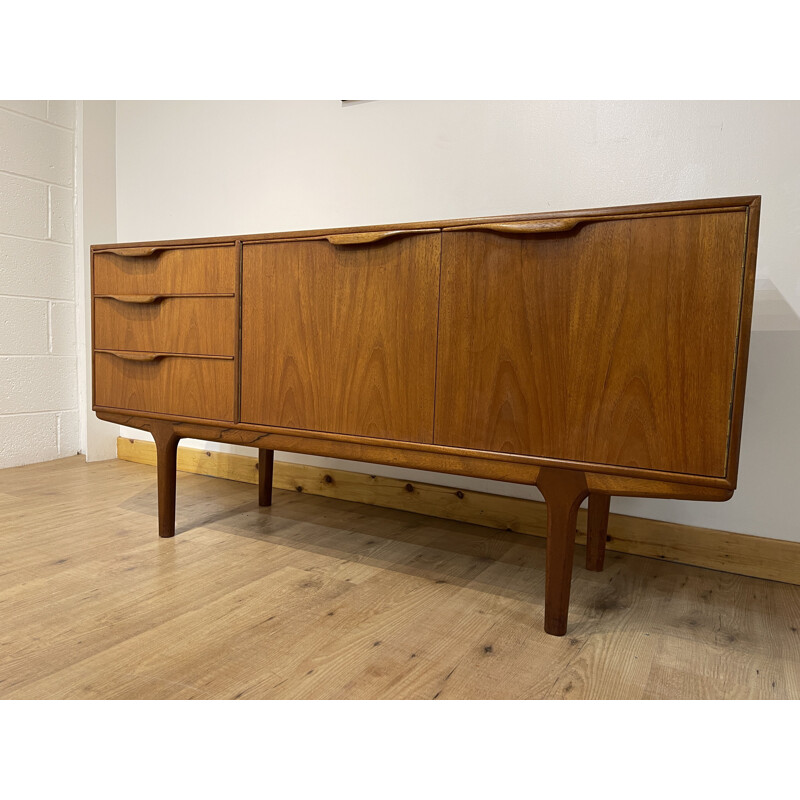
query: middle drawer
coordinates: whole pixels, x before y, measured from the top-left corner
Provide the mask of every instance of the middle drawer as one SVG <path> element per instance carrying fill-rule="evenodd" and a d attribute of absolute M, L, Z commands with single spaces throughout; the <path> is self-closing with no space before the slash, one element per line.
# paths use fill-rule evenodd
<path fill-rule="evenodd" d="M 166 353 L 235 356 L 238 348 L 238 329 L 235 297 L 147 296 L 120 296 L 116 297 L 95 297 L 94 302 L 94 348 L 103 350 L 145 351 Z"/>

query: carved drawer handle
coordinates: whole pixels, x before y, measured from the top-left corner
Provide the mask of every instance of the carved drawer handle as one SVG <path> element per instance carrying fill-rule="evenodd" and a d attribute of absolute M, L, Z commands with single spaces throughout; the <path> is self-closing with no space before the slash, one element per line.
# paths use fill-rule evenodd
<path fill-rule="evenodd" d="M 336 245 L 353 245 L 373 243 L 394 237 L 430 233 L 438 233 L 441 229 L 436 228 L 432 229 L 418 229 L 383 231 L 375 231 L 359 232 L 340 234 L 331 234 L 324 237 L 330 243 Z"/>
<path fill-rule="evenodd" d="M 578 218 L 563 218 L 559 219 L 547 219 L 513 222 L 481 223 L 472 225 L 460 226 L 444 229 L 447 231 L 480 230 L 511 234 L 530 234 L 560 232 L 564 232 L 572 230 L 582 222 L 586 222 L 586 219 Z"/>
<path fill-rule="evenodd" d="M 161 247 L 134 247 L 132 248 L 122 248 L 105 250 L 101 251 L 101 254 L 111 254 L 126 257 L 145 257 L 150 256 L 164 249 Z"/>
<path fill-rule="evenodd" d="M 116 357 L 123 360 L 139 362 L 153 362 L 164 357 L 164 354 L 156 353 L 133 352 L 125 351 L 127 352 L 104 350 L 98 350 L 97 352 L 105 353 Z"/>
<path fill-rule="evenodd" d="M 165 358 L 176 358 L 210 360 L 234 360 L 234 356 L 230 355 L 195 354 L 191 353 L 151 352 L 127 351 L 122 351 L 98 348 L 94 351 L 97 353 L 111 355 L 124 360 L 140 362 L 150 362 Z"/>
<path fill-rule="evenodd" d="M 111 299 L 122 303 L 141 304 L 152 304 L 164 299 L 165 295 L 104 295 L 103 298 Z"/>

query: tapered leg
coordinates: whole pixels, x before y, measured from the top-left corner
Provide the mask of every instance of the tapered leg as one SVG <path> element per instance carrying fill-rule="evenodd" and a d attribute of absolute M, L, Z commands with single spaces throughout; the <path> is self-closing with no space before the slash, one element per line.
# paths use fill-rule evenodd
<path fill-rule="evenodd" d="M 545 631 L 551 635 L 562 636 L 566 633 L 567 625 L 578 508 L 588 493 L 585 475 L 576 471 L 542 468 L 536 484 L 545 498 L 547 509 L 546 581 L 545 590 Z"/>
<path fill-rule="evenodd" d="M 176 435 L 172 425 L 168 423 L 154 423 L 151 429 L 157 448 L 158 505 L 159 519 L 159 536 L 163 538 L 173 537 L 175 533 L 176 473 L 177 448 L 180 437 Z"/>
<path fill-rule="evenodd" d="M 270 506 L 272 503 L 272 489 L 273 473 L 274 451 L 266 449 L 259 449 L 258 479 L 259 501 L 259 506 Z"/>
<path fill-rule="evenodd" d="M 610 496 L 590 493 L 588 504 L 587 539 L 586 560 L 586 570 L 603 571 L 609 515 Z"/>

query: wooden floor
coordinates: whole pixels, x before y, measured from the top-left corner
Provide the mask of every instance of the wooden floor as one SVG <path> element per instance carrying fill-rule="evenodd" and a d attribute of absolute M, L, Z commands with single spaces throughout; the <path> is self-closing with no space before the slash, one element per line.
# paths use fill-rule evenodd
<path fill-rule="evenodd" d="M 0 471 L 0 697 L 7 698 L 796 698 L 800 697 L 800 587 L 611 553 L 603 574 L 582 569 L 583 548 L 577 548 L 568 636 L 554 638 L 543 633 L 544 542 L 540 539 L 392 510 L 277 490 L 272 508 L 259 508 L 254 486 L 184 473 L 178 476 L 178 535 L 172 540 L 157 539 L 155 469 L 117 460 L 86 465 L 80 457 Z"/>

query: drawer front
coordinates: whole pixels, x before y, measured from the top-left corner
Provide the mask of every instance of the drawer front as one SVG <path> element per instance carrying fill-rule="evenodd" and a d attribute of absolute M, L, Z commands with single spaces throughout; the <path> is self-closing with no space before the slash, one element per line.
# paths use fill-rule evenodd
<path fill-rule="evenodd" d="M 148 361 L 129 360 L 109 353 L 96 352 L 94 359 L 95 405 L 109 408 L 157 413 L 231 422 L 234 418 L 235 364 L 234 359 L 184 357 L 180 356 L 153 356 L 154 360 Z"/>
<path fill-rule="evenodd" d="M 435 442 L 439 444 L 559 459 L 717 477 L 726 475 L 730 413 L 743 280 L 747 216 L 742 210 L 590 222 L 571 231 L 535 236 L 512 236 L 484 230 L 443 232 Z"/>
<path fill-rule="evenodd" d="M 98 298 L 94 299 L 94 341 L 96 349 L 235 356 L 238 340 L 236 297 L 143 297 L 148 302 L 133 302 L 122 299 Z"/>
<path fill-rule="evenodd" d="M 167 294 L 183 294 L 234 293 L 236 288 L 236 248 L 232 246 L 212 247 L 182 248 L 158 250 L 147 255 L 138 255 L 142 249 L 130 248 L 131 255 L 103 252 L 95 252 L 93 261 L 94 295 Z"/>
<path fill-rule="evenodd" d="M 243 247 L 242 421 L 273 426 L 427 443 L 432 441 L 440 248 L 439 232 L 403 236 L 387 241 L 341 245 L 323 241 L 294 242 L 247 245 Z"/>

